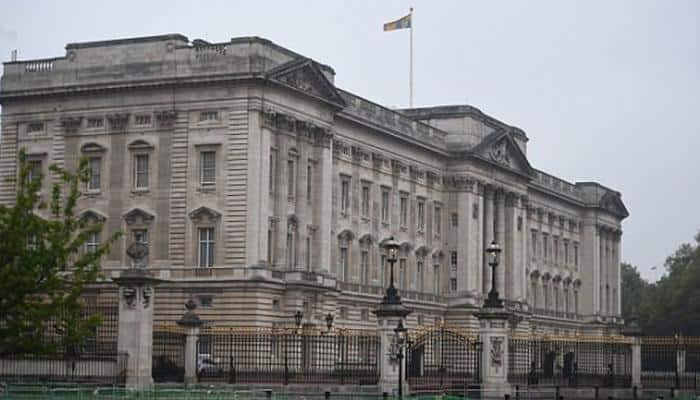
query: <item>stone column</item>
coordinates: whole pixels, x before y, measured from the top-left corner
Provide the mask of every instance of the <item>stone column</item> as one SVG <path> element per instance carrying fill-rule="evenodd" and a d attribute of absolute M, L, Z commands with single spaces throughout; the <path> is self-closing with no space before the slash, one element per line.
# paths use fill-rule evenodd
<path fill-rule="evenodd" d="M 491 281 L 491 272 L 486 254 L 483 250 L 494 240 L 494 215 L 493 211 L 494 205 L 494 195 L 493 188 L 487 185 L 484 189 L 484 207 L 483 211 L 484 219 L 483 248 L 481 249 L 483 256 L 482 260 L 483 274 L 482 273 L 483 281 L 482 283 L 484 296 L 490 291 Z"/>
<path fill-rule="evenodd" d="M 127 354 L 126 387 L 130 389 L 143 390 L 153 386 L 152 371 L 152 353 L 154 288 L 160 281 L 153 277 L 145 268 L 132 268 L 122 272 L 120 276 L 114 280 L 119 287 L 119 314 L 118 337 L 118 352 Z M 130 250 L 138 244 L 134 244 L 128 249 Z"/>
<path fill-rule="evenodd" d="M 316 198 L 318 200 L 319 214 L 319 225 L 316 233 L 318 236 L 316 244 L 320 247 L 319 256 L 317 263 L 319 272 L 326 274 L 330 272 L 331 264 L 331 253 L 332 237 L 331 239 L 333 185 L 332 138 L 331 132 L 325 129 L 318 132 L 319 138 L 316 140 L 320 147 L 320 159 L 317 165 L 319 169 L 316 176 L 320 177 L 320 185 L 317 185 L 318 190 Z"/>
<path fill-rule="evenodd" d="M 506 222 L 505 203 L 506 199 L 505 192 L 499 190 L 496 195 L 496 228 L 495 237 L 497 242 L 501 246 L 502 250 L 501 256 L 502 264 L 497 270 L 497 289 L 502 298 L 506 298 L 511 294 L 506 292 L 505 288 L 506 284 L 506 270 L 510 270 L 511 266 L 509 260 L 511 249 L 507 246 L 506 229 Z"/>
<path fill-rule="evenodd" d="M 184 381 L 186 385 L 193 385 L 197 383 L 197 343 L 200 329 L 202 322 L 195 312 L 196 304 L 191 298 L 185 305 L 186 311 L 178 322 L 176 323 L 184 328 L 186 337 L 184 353 L 185 361 L 185 366 Z"/>
<path fill-rule="evenodd" d="M 480 312 L 476 314 L 480 324 L 480 336 L 482 344 L 481 361 L 482 398 L 504 398 L 505 395 L 511 395 L 511 387 L 507 379 L 509 352 L 508 343 L 509 345 L 508 335 L 509 329 L 508 325 L 509 313 L 505 312 L 503 308 L 483 308 Z"/>

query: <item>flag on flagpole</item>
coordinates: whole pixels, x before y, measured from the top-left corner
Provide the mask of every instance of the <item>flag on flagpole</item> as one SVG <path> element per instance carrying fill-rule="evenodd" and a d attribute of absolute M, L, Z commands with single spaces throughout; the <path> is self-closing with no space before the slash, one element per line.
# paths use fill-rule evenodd
<path fill-rule="evenodd" d="M 412 21 L 411 20 L 411 13 L 397 20 L 383 24 L 383 31 L 389 31 L 401 29 L 406 29 L 411 28 Z"/>

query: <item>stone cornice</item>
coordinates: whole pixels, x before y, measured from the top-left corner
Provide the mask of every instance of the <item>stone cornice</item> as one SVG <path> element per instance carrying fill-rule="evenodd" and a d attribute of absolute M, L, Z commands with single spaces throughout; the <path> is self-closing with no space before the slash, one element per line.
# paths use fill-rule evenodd
<path fill-rule="evenodd" d="M 293 135 L 304 139 L 316 146 L 330 148 L 331 141 L 333 137 L 333 133 L 329 128 L 325 128 L 311 121 L 300 119 L 292 115 L 270 109 L 266 109 L 261 112 L 261 120 L 263 126 L 275 131 Z"/>

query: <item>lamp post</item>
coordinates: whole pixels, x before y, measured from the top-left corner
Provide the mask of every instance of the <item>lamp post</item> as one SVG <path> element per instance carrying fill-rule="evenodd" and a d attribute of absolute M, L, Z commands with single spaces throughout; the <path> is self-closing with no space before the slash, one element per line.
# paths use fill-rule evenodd
<path fill-rule="evenodd" d="M 503 308 L 503 301 L 499 297 L 496 280 L 496 269 L 499 263 L 500 254 L 502 250 L 495 240 L 485 249 L 488 256 L 488 263 L 492 270 L 491 290 L 489 291 L 488 296 L 484 304 L 484 307 L 491 308 Z"/>
<path fill-rule="evenodd" d="M 401 400 L 403 392 L 403 373 L 404 345 L 406 341 L 406 334 L 407 330 L 404 326 L 402 320 L 399 320 L 398 324 L 394 331 L 396 335 L 396 352 L 395 357 L 398 363 L 398 399 Z"/>
<path fill-rule="evenodd" d="M 390 265 L 390 283 L 382 300 L 382 305 L 401 305 L 401 299 L 395 286 L 394 281 L 394 265 L 397 260 L 397 252 L 400 247 L 400 243 L 395 240 L 393 236 L 392 236 L 382 242 L 382 246 L 388 251 L 388 257 L 387 261 Z"/>

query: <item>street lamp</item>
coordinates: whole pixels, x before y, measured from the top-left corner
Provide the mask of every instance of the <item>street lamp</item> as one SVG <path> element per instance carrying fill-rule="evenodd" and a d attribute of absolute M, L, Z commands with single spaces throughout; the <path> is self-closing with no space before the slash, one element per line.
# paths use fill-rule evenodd
<path fill-rule="evenodd" d="M 404 326 L 402 320 L 399 320 L 397 327 L 394 330 L 396 337 L 396 341 L 397 345 L 396 352 L 395 356 L 398 363 L 399 370 L 398 371 L 398 399 L 401 400 L 402 398 L 403 376 L 403 361 L 404 355 L 403 348 L 406 341 L 406 336 L 407 330 Z"/>
<path fill-rule="evenodd" d="M 486 249 L 486 251 L 489 265 L 492 269 L 491 289 L 485 302 L 483 307 L 492 308 L 503 308 L 503 301 L 499 297 L 496 281 L 496 269 L 499 263 L 501 249 L 494 239 Z"/>
<path fill-rule="evenodd" d="M 387 261 L 390 265 L 390 283 L 382 300 L 382 304 L 387 305 L 401 305 L 401 300 L 397 290 L 394 284 L 394 265 L 397 260 L 397 252 L 400 247 L 400 243 L 395 240 L 393 236 L 385 240 L 380 244 L 388 251 L 388 257 Z"/>

